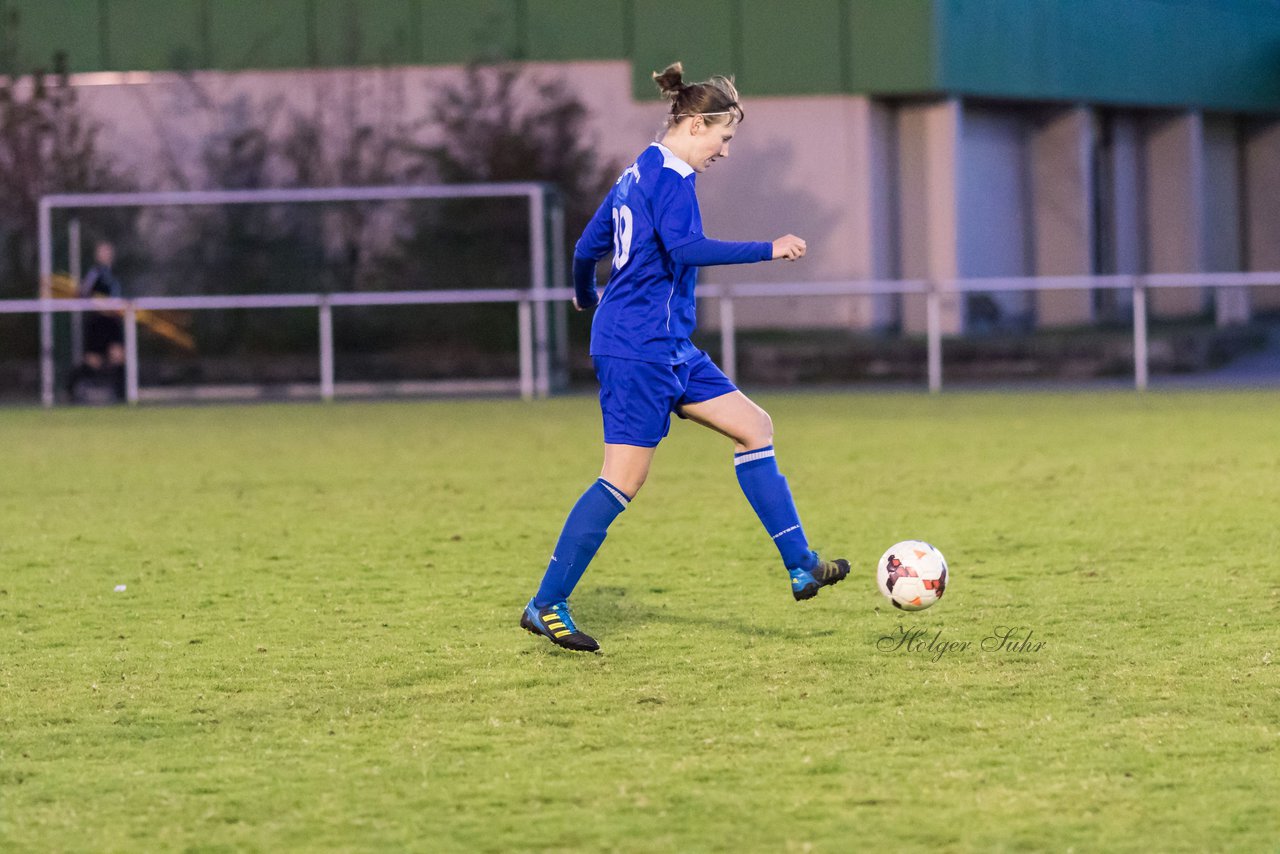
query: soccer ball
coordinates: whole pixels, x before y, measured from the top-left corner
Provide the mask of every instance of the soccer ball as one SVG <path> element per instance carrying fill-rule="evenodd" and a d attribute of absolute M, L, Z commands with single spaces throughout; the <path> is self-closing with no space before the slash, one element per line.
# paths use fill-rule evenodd
<path fill-rule="evenodd" d="M 880 559 L 877 568 L 877 581 L 880 591 L 896 608 L 912 611 L 922 610 L 931 606 L 943 596 L 948 582 L 948 568 L 944 557 L 935 547 L 923 541 L 909 540 L 892 545 Z"/>

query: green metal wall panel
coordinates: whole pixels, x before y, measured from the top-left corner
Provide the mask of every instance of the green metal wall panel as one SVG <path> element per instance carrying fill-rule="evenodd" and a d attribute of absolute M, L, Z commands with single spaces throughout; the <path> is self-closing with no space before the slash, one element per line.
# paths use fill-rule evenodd
<path fill-rule="evenodd" d="M 627 56 L 629 52 L 630 17 L 626 0 L 526 0 L 528 29 L 526 43 L 528 59 L 541 60 L 613 59 Z"/>
<path fill-rule="evenodd" d="M 846 82 L 844 25 L 846 12 L 844 0 L 793 0 L 784 6 L 770 0 L 742 0 L 741 5 L 741 34 L 740 64 L 735 70 L 744 96 L 801 93 L 837 93 L 844 90 Z"/>
<path fill-rule="evenodd" d="M 209 61 L 205 33 L 203 4 L 192 2 L 177 3 L 172 0 L 107 0 L 105 22 L 106 66 L 113 70 L 186 70 L 206 67 Z"/>
<path fill-rule="evenodd" d="M 314 64 L 308 22 L 308 0 L 209 0 L 206 5 L 211 62 L 214 67 L 227 70 L 305 68 Z"/>
<path fill-rule="evenodd" d="M 70 71 L 98 71 L 106 67 L 103 51 L 99 0 L 6 0 L 6 11 L 10 26 L 7 34 L 14 47 L 13 68 L 21 73 L 38 68 L 51 69 L 54 55 L 60 51 L 66 54 Z"/>
<path fill-rule="evenodd" d="M 73 71 L 211 68 L 226 70 L 388 64 L 439 64 L 506 59 L 568 60 L 617 58 L 632 61 L 634 96 L 648 101 L 656 97 L 649 74 L 676 59 L 684 60 L 690 80 L 716 73 L 735 73 L 746 95 L 848 92 L 886 96 L 948 94 L 1263 112 L 1280 112 L 1280 0 L 793 0 L 787 4 L 758 0 L 705 0 L 696 6 L 674 0 L 0 0 L 0 25 L 15 49 L 0 59 L 16 72 L 50 64 L 55 51 L 66 51 Z M 16 30 L 3 12 L 17 16 Z"/>
<path fill-rule="evenodd" d="M 734 73 L 739 64 L 738 43 L 735 32 L 741 21 L 736 17 L 739 4 L 733 0 L 702 0 L 695 6 L 676 0 L 638 0 L 633 6 L 633 93 L 640 100 L 654 100 L 658 94 L 651 75 L 676 60 L 683 61 L 686 80 L 697 81 L 713 75 Z"/>
<path fill-rule="evenodd" d="M 478 60 L 501 60 L 521 57 L 523 48 L 519 41 L 521 4 L 515 0 L 423 0 L 421 17 L 422 61 L 431 64 L 467 63 Z"/>
<path fill-rule="evenodd" d="M 934 0 L 848 0 L 849 86 L 850 92 L 895 94 L 935 92 L 938 88 L 937 53 L 938 52 Z"/>
<path fill-rule="evenodd" d="M 317 63 L 324 66 L 401 65 L 419 62 L 422 53 L 420 30 L 420 6 L 417 0 L 312 0 L 313 27 Z"/>

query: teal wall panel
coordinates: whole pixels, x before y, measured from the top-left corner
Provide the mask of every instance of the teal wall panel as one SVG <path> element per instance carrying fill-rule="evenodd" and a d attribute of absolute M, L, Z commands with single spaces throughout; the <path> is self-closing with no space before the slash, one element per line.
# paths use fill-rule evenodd
<path fill-rule="evenodd" d="M 1106 102 L 1124 104 L 1203 106 L 1220 109 L 1275 109 L 1280 106 L 1280 5 L 1244 0 L 1168 2 L 1164 0 L 1044 0 L 1036 5 L 1037 15 L 1028 15 L 1025 0 L 939 0 L 939 41 L 944 47 L 938 78 L 943 89 L 963 94 Z"/>
<path fill-rule="evenodd" d="M 205 6 L 212 66 L 228 70 L 303 68 L 313 65 L 308 0 L 209 0 Z"/>
<path fill-rule="evenodd" d="M 422 52 L 420 31 L 421 19 L 420 4 L 415 0 L 312 0 L 313 27 L 317 63 L 324 66 L 403 65 L 419 62 Z"/>
<path fill-rule="evenodd" d="M 65 52 L 70 71 L 98 71 L 105 67 L 99 0 L 5 0 L 10 26 L 7 34 L 14 47 L 13 65 L 16 71 L 28 71 L 38 68 L 50 69 L 56 52 Z"/>
<path fill-rule="evenodd" d="M 1197 103 L 1251 109 L 1280 104 L 1280 3 L 1267 12 L 1226 14 L 1211 8 L 1202 8 L 1189 14 L 1190 21 L 1183 30 L 1194 38 L 1190 45 L 1186 39 L 1180 45 L 1198 61 L 1194 65 L 1184 66 L 1166 61 L 1157 66 L 1165 72 L 1161 76 L 1166 92 L 1175 97 L 1179 90 L 1198 91 Z"/>
<path fill-rule="evenodd" d="M 658 94 L 651 75 L 677 60 L 684 63 L 686 81 L 704 80 L 712 74 L 733 74 L 738 66 L 736 31 L 740 24 L 736 16 L 739 4 L 730 0 L 702 0 L 695 6 L 676 0 L 637 0 L 633 6 L 633 93 L 640 100 L 655 100 Z"/>
<path fill-rule="evenodd" d="M 614 59 L 628 56 L 631 23 L 626 0 L 525 0 L 527 11 L 526 59 L 541 60 Z"/>
<path fill-rule="evenodd" d="M 421 21 L 422 61 L 431 64 L 466 63 L 479 60 L 488 61 L 519 58 L 524 49 L 519 39 L 520 3 L 515 0 L 423 0 Z"/>
<path fill-rule="evenodd" d="M 854 92 L 891 94 L 935 92 L 938 88 L 938 50 L 934 0 L 848 0 L 849 90 Z"/>
<path fill-rule="evenodd" d="M 191 2 L 177 3 L 172 0 L 108 0 L 105 4 L 105 40 L 106 66 L 113 70 L 186 70 L 207 67 L 209 61 L 205 28 L 203 4 Z"/>
<path fill-rule="evenodd" d="M 740 64 L 735 70 L 745 98 L 748 94 L 765 95 L 799 93 L 837 93 L 844 90 L 846 73 L 844 28 L 846 12 L 844 0 L 792 0 L 784 6 L 770 0 L 744 0 L 741 4 L 741 35 Z"/>

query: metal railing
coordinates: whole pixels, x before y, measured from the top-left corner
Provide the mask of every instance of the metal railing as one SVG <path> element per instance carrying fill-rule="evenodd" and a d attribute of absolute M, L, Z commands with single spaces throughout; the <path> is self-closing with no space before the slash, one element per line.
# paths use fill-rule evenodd
<path fill-rule="evenodd" d="M 124 319 L 125 339 L 126 397 L 132 403 L 139 401 L 137 329 L 138 311 L 299 308 L 316 308 L 319 334 L 319 381 L 316 393 L 323 401 L 336 397 L 333 309 L 350 306 L 449 305 L 484 303 L 513 303 L 516 308 L 519 360 L 518 390 L 524 400 L 548 395 L 552 389 L 552 361 L 545 347 L 545 332 L 537 328 L 538 305 L 571 300 L 574 291 L 565 287 L 532 290 L 511 289 L 226 296 L 146 297 L 131 299 L 49 299 L 0 301 L 0 314 L 33 313 L 44 317 L 59 312 L 120 311 Z M 1141 390 L 1148 388 L 1148 292 L 1159 289 L 1280 286 L 1280 272 L 1246 273 L 981 278 L 942 280 L 876 280 L 793 283 L 705 284 L 698 286 L 698 297 L 718 300 L 722 367 L 731 380 L 737 377 L 736 302 L 746 299 L 788 297 L 831 297 L 894 294 L 923 296 L 925 303 L 928 389 L 937 393 L 943 386 L 943 302 L 972 292 L 1110 289 L 1131 291 L 1133 298 L 1133 344 L 1134 388 Z M 52 394 L 45 396 L 45 405 L 52 405 Z M 535 351 L 542 340 L 544 353 Z"/>
<path fill-rule="evenodd" d="M 203 310 L 316 308 L 318 313 L 319 351 L 319 373 L 318 396 L 324 400 L 333 400 L 336 394 L 333 313 L 334 307 L 357 306 L 453 305 L 488 303 L 514 303 L 517 311 L 519 366 L 518 390 L 525 400 L 550 394 L 551 359 L 545 351 L 539 359 L 535 353 L 535 303 L 570 298 L 572 290 L 564 289 L 537 292 L 508 289 L 486 290 L 401 291 L 330 294 L 278 294 L 166 297 L 17 300 L 0 301 L 0 314 L 32 313 L 46 316 L 58 313 L 100 312 L 120 312 L 124 322 L 124 355 L 126 400 L 132 404 L 139 401 L 138 313 L 144 311 L 198 311 Z M 42 395 L 45 407 L 53 405 L 52 392 Z"/>
<path fill-rule="evenodd" d="M 965 278 L 938 280 L 875 280 L 779 284 L 699 285 L 698 296 L 719 298 L 722 335 L 722 367 L 732 380 L 736 377 L 736 342 L 733 304 L 735 300 L 748 298 L 915 294 L 924 296 L 928 389 L 939 393 L 943 384 L 943 301 L 956 299 L 968 293 L 1073 290 L 1128 290 L 1132 293 L 1134 386 L 1139 392 L 1149 386 L 1149 340 L 1147 296 L 1149 291 L 1158 289 L 1280 286 L 1280 272 L 1204 273 Z"/>

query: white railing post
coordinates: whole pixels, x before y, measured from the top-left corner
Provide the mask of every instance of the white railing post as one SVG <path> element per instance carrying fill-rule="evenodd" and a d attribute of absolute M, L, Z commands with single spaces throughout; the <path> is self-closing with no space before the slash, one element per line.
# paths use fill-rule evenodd
<path fill-rule="evenodd" d="M 137 311 L 135 303 L 131 300 L 126 303 L 124 314 L 126 395 L 127 402 L 132 405 L 136 405 L 139 400 L 139 365 L 137 337 Z"/>
<path fill-rule="evenodd" d="M 533 308 L 535 394 L 539 397 L 547 397 L 550 392 L 550 362 L 548 304 L 545 298 L 548 275 L 547 246 L 547 223 L 545 199 L 545 189 L 539 188 L 530 192 L 530 210 L 531 286 L 536 302 Z"/>
<path fill-rule="evenodd" d="M 926 319 L 928 388 L 931 393 L 939 393 L 942 387 L 942 333 L 941 302 L 942 296 L 937 281 L 929 282 L 929 289 L 926 295 Z"/>
<path fill-rule="evenodd" d="M 329 295 L 321 295 L 319 306 L 320 390 L 321 399 L 329 403 L 335 398 L 334 380 L 335 376 L 332 310 Z"/>
<path fill-rule="evenodd" d="M 1145 391 L 1148 386 L 1148 330 L 1146 288 L 1140 277 L 1134 277 L 1132 290 L 1134 350 L 1134 373 L 1136 390 Z"/>
<path fill-rule="evenodd" d="M 551 263 L 552 287 L 572 287 L 566 269 L 565 246 L 565 214 L 563 201 L 557 193 L 551 206 Z M 550 306 L 555 347 L 556 376 L 551 384 L 552 389 L 566 387 L 569 381 L 568 305 L 561 299 Z"/>
<path fill-rule="evenodd" d="M 519 382 L 521 398 L 527 401 L 533 399 L 535 392 L 533 347 L 533 312 L 530 300 L 522 299 L 517 302 L 518 312 L 518 341 L 520 373 Z"/>
<path fill-rule="evenodd" d="M 731 290 L 728 285 L 721 286 L 719 302 L 719 311 L 722 351 L 721 356 L 722 368 L 728 378 L 736 384 L 737 380 L 737 356 L 734 305 Z"/>
<path fill-rule="evenodd" d="M 77 296 L 82 278 L 81 247 L 82 236 L 80 219 L 76 217 L 71 219 L 68 228 L 69 263 L 68 268 L 70 277 Z M 75 311 L 70 314 L 71 360 L 73 367 L 83 363 L 83 316 L 81 311 Z"/>
<path fill-rule="evenodd" d="M 53 324 L 48 302 L 52 297 L 52 251 L 51 207 L 47 199 L 41 198 L 38 211 L 39 273 L 38 294 L 43 304 L 39 319 L 42 405 L 47 408 L 54 406 L 54 387 Z"/>

